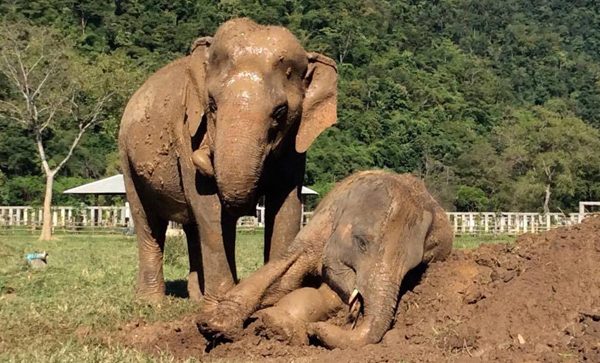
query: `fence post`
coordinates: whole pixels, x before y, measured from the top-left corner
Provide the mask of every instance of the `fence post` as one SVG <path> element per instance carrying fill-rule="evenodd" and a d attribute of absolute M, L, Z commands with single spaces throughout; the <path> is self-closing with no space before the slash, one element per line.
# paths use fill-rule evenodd
<path fill-rule="evenodd" d="M 472 235 L 473 234 L 475 225 L 475 217 L 474 213 L 469 213 L 469 231 Z"/>
<path fill-rule="evenodd" d="M 489 232 L 489 217 L 488 213 L 485 213 L 484 216 L 484 230 L 486 234 Z"/>
<path fill-rule="evenodd" d="M 453 217 L 454 233 L 458 233 L 458 224 L 457 215 L 455 214 L 454 213 Z"/>

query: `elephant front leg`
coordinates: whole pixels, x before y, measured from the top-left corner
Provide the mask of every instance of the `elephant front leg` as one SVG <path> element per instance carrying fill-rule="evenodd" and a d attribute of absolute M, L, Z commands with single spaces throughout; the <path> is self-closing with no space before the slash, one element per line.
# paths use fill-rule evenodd
<path fill-rule="evenodd" d="M 299 184 L 286 194 L 282 193 L 274 193 L 266 195 L 265 202 L 265 238 L 264 261 L 266 264 L 270 259 L 281 257 L 300 230 L 302 218 L 302 204 L 300 196 L 301 188 Z"/>
<path fill-rule="evenodd" d="M 236 219 L 223 212 L 221 208 L 220 202 L 216 196 L 199 196 L 202 200 L 196 205 L 202 207 L 195 210 L 196 219 L 200 229 L 201 253 L 204 281 L 204 301 L 208 306 L 213 305 L 233 287 L 236 281 L 235 248 Z"/>
<path fill-rule="evenodd" d="M 326 284 L 322 284 L 318 289 L 309 287 L 305 287 L 294 290 L 278 301 L 274 306 L 261 310 L 253 315 L 259 319 L 255 324 L 255 330 L 268 338 L 274 338 L 281 341 L 285 341 L 289 344 L 296 345 L 308 345 L 308 337 L 306 324 L 327 319 L 341 308 L 343 304 L 338 295 L 329 288 Z"/>

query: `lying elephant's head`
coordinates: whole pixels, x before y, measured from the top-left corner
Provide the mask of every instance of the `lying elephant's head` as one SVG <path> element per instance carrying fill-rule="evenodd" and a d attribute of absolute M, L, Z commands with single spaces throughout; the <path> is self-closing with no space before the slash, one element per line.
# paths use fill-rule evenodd
<path fill-rule="evenodd" d="M 407 272 L 423 262 L 446 257 L 450 250 L 452 235 L 443 212 L 428 194 L 423 183 L 412 176 L 378 172 L 366 172 L 350 178 L 340 186 L 340 190 L 331 193 L 335 199 L 328 201 L 334 207 L 333 218 L 334 230 L 325 245 L 323 265 L 323 278 L 351 308 L 356 307 L 362 310 L 363 317 L 353 329 L 347 330 L 324 323 L 318 323 L 313 326 L 315 335 L 326 345 L 332 347 L 358 346 L 379 342 L 390 327 L 394 318 L 400 286 Z M 440 216 L 435 215 L 439 210 Z"/>
<path fill-rule="evenodd" d="M 224 23 L 217 31 L 214 37 L 198 43 L 192 55 L 192 78 L 205 78 L 206 89 L 198 88 L 202 102 L 199 113 L 189 120 L 189 127 L 193 138 L 205 131 L 203 144 L 214 172 L 221 198 L 230 211 L 246 210 L 254 205 L 257 188 L 267 157 L 274 154 L 288 152 L 304 153 L 316 137 L 336 121 L 336 91 L 337 75 L 335 63 L 322 55 L 306 52 L 295 37 L 286 28 L 259 25 L 247 19 L 236 19 Z M 210 164 L 199 155 L 196 166 Z M 210 175 L 212 170 L 204 171 Z"/>

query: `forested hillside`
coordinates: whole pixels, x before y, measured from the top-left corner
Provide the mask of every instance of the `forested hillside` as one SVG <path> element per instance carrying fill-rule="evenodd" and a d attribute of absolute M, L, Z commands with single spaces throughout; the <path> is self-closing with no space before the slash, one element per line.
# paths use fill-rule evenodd
<path fill-rule="evenodd" d="M 82 0 L 2 0 L 0 10 L 3 24 L 27 23 L 57 32 L 72 43 L 80 63 L 101 68 L 102 74 L 118 73 L 114 80 L 115 94 L 104 115 L 105 120 L 84 136 L 82 143 L 57 177 L 55 193 L 84 180 L 115 174 L 118 167 L 116 136 L 121 112 L 129 96 L 151 72 L 185 53 L 196 36 L 211 35 L 220 23 L 235 16 L 247 16 L 261 23 L 282 24 L 294 32 L 308 50 L 319 51 L 337 60 L 339 68 L 339 124 L 320 136 L 308 153 L 306 184 L 322 192 L 352 171 L 377 167 L 418 174 L 426 179 L 429 186 L 450 210 L 543 210 L 546 201 L 551 211 L 573 210 L 579 200 L 600 200 L 600 3 L 593 0 L 476 0 L 352 0 L 330 1 L 289 0 L 198 0 Z M 40 204 L 44 183 L 34 143 L 24 130 L 0 115 L 0 204 Z M 57 154 L 64 153 L 73 134 L 67 131 L 48 147 Z M 7 80 L 0 78 L 0 100 L 16 97 Z M 70 202 L 57 194 L 56 203 Z"/>

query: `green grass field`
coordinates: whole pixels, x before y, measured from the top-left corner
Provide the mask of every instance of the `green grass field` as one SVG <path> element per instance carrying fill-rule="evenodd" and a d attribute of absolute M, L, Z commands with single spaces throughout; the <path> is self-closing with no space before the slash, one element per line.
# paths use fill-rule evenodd
<path fill-rule="evenodd" d="M 109 236 L 77 235 L 59 235 L 52 242 L 39 242 L 36 235 L 27 234 L 0 235 L 0 361 L 17 362 L 119 362 L 174 361 L 171 356 L 151 357 L 129 349 L 102 345 L 97 338 L 77 338 L 77 332 L 85 329 L 108 334 L 129 321 L 143 319 L 148 322 L 169 320 L 194 311 L 197 307 L 187 299 L 177 297 L 185 293 L 187 269 L 187 254 L 184 238 L 172 238 L 166 245 L 164 270 L 169 296 L 158 306 L 149 306 L 134 300 L 133 292 L 137 266 L 135 238 L 118 235 Z M 240 278 L 246 276 L 262 264 L 262 234 L 255 232 L 242 232 L 238 234 L 237 251 L 238 270 Z M 49 266 L 42 270 L 31 269 L 25 262 L 24 257 L 26 253 L 43 250 L 49 252 Z M 489 239 L 478 237 L 463 237 L 456 240 L 456 248 L 472 248 L 482 242 L 509 242 L 515 238 Z"/>

